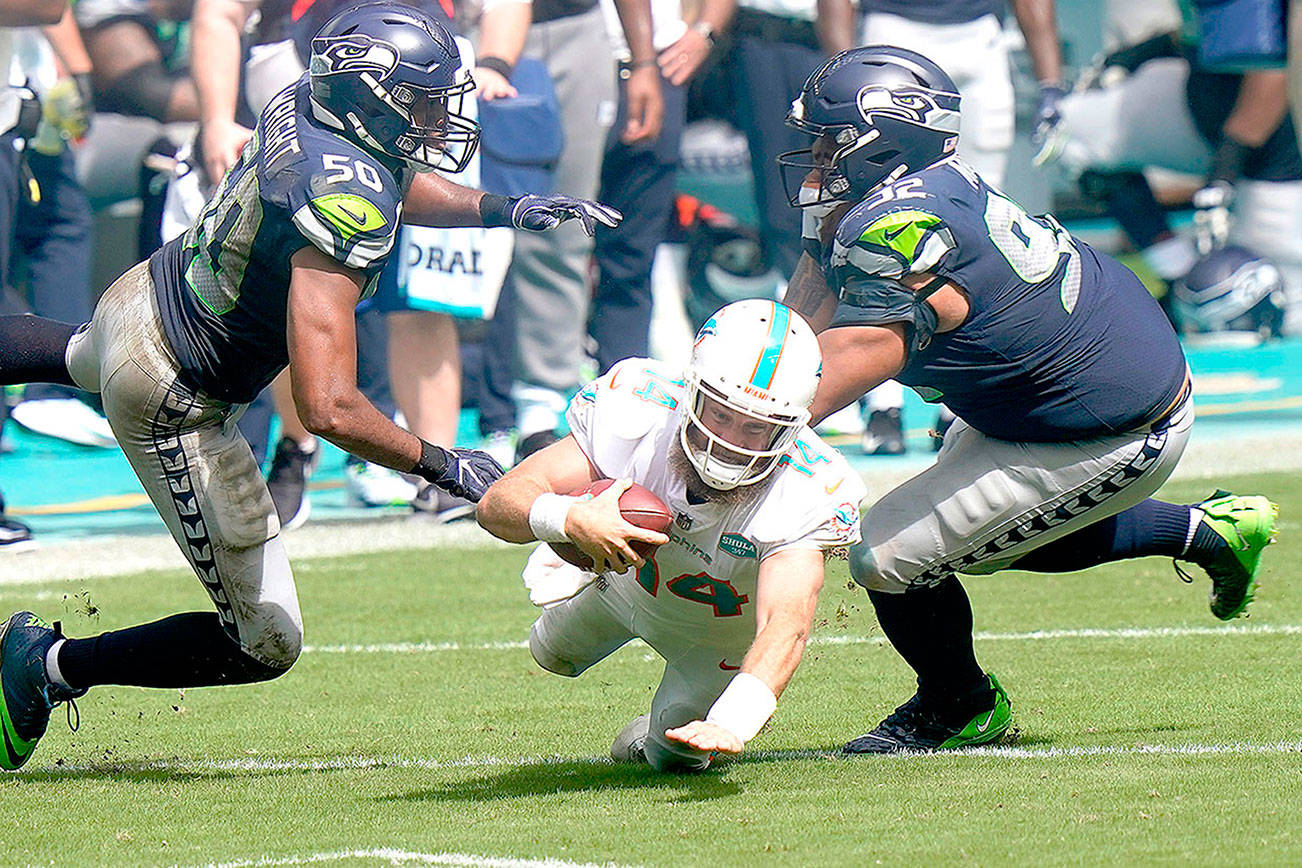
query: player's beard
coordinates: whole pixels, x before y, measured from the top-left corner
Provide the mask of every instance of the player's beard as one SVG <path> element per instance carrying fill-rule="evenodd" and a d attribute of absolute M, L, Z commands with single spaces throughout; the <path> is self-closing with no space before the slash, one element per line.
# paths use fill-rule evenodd
<path fill-rule="evenodd" d="M 674 437 L 668 457 L 671 471 L 685 481 L 688 495 L 692 501 L 709 503 L 731 508 L 758 495 L 769 483 L 772 476 L 759 483 L 748 485 L 741 485 L 725 490 L 713 488 L 704 481 L 686 454 L 679 438 Z"/>

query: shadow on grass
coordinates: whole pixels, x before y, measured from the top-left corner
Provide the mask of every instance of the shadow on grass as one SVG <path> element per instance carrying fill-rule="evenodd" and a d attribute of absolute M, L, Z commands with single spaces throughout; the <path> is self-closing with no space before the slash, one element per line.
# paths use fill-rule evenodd
<path fill-rule="evenodd" d="M 676 802 L 707 801 L 736 794 L 741 790 L 740 785 L 727 780 L 723 772 L 727 765 L 692 774 L 661 774 L 644 765 L 616 764 L 604 759 L 558 759 L 551 761 L 517 765 L 466 780 L 379 797 L 386 801 L 421 802 L 486 802 L 509 798 L 601 790 L 658 788 L 673 791 L 672 800 Z"/>

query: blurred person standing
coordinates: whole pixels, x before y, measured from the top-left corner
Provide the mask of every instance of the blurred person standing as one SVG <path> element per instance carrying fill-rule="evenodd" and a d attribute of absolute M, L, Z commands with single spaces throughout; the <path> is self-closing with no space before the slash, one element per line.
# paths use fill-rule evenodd
<path fill-rule="evenodd" d="M 93 309 L 90 285 L 93 241 L 90 203 L 76 176 L 76 160 L 71 145 L 85 136 L 94 110 L 90 78 L 91 62 L 69 9 L 55 26 L 39 29 L 23 29 L 14 34 L 18 68 L 42 99 L 42 119 L 35 136 L 28 141 L 23 160 L 31 176 L 27 194 L 19 197 L 10 260 L 3 264 L 6 285 L 22 291 L 35 314 L 69 322 L 87 321 Z M 11 410 L 15 421 L 34 432 L 86 446 L 110 447 L 116 444 L 106 419 L 83 400 L 91 397 L 71 387 L 35 383 L 23 390 L 22 401 Z"/>
<path fill-rule="evenodd" d="M 665 111 L 658 136 L 630 140 L 626 123 L 628 112 L 627 89 L 622 86 L 617 123 L 609 135 L 602 167 L 600 200 L 626 215 L 620 226 L 597 231 L 595 254 L 598 276 L 589 328 L 595 342 L 599 372 L 604 373 L 623 358 L 648 356 L 652 310 L 651 272 L 657 246 L 667 237 L 672 213 L 681 140 L 686 118 L 687 86 L 709 56 L 717 34 L 727 27 L 736 9 L 736 0 L 705 0 L 690 26 L 684 19 L 681 0 L 657 0 L 652 5 L 653 45 L 656 51 Z M 631 55 L 617 28 L 608 27 L 619 63 L 622 84 L 632 75 Z M 609 26 L 615 14 L 612 0 L 604 0 Z"/>
<path fill-rule="evenodd" d="M 571 394 L 580 386 L 584 339 L 591 292 L 587 276 L 594 242 L 572 226 L 542 236 L 518 232 L 508 278 L 514 287 L 517 425 L 519 429 L 518 455 L 524 456 L 558 440 L 557 430 Z M 552 79 L 560 109 L 565 142 L 555 170 L 556 187 L 583 198 L 595 198 L 598 192 L 603 152 L 617 113 L 616 67 L 598 0 L 533 0 L 533 20 L 522 55 L 543 61 Z M 613 0 L 631 55 L 623 85 L 628 112 L 623 131 L 627 141 L 651 140 L 659 134 L 663 107 L 657 56 L 653 47 L 650 0 Z"/>
<path fill-rule="evenodd" d="M 0 267 L 9 262 L 14 237 L 16 213 L 31 171 L 23 167 L 24 155 L 22 151 L 28 137 L 35 136 L 40 117 L 39 105 L 30 89 L 8 86 L 8 77 L 13 61 L 13 27 L 55 25 L 60 21 L 67 8 L 66 0 L 6 0 L 0 7 L 0 69 L 5 75 L 4 81 L 0 81 Z M 30 528 L 6 514 L 4 500 L 0 495 L 0 551 L 13 552 L 29 548 L 34 544 Z M 7 287 L 0 284 L 0 293 L 7 292 Z"/>

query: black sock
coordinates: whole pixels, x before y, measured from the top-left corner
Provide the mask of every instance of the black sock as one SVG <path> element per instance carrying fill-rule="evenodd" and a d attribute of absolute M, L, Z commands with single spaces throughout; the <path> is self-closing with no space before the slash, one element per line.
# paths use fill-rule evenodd
<path fill-rule="evenodd" d="M 934 586 L 912 589 L 900 595 L 869 590 L 869 595 L 884 633 L 896 649 L 917 674 L 919 693 L 940 704 L 947 705 L 961 704 L 991 690 L 986 675 L 976 661 L 973 644 L 973 618 L 970 600 L 958 579 L 951 575 Z"/>
<path fill-rule="evenodd" d="M 1227 547 L 1228 543 L 1204 522 L 1200 521 L 1194 532 L 1192 540 L 1187 551 L 1184 555 L 1184 559 L 1200 564 L 1205 564 L 1214 560 L 1221 551 Z"/>
<path fill-rule="evenodd" d="M 8 385 L 41 382 L 75 386 L 67 370 L 65 356 L 68 342 L 79 326 L 32 315 L 0 316 L 0 385 Z"/>
<path fill-rule="evenodd" d="M 1184 557 L 1191 516 L 1189 506 L 1148 499 L 1131 508 L 1062 537 L 1032 551 L 1013 564 L 1013 568 L 1039 572 L 1069 572 L 1116 560 L 1145 556 Z"/>
<path fill-rule="evenodd" d="M 59 651 L 58 665 L 64 679 L 74 690 L 105 684 L 176 688 L 257 682 L 276 677 L 286 671 L 266 666 L 245 654 L 222 626 L 220 618 L 215 612 L 194 612 L 175 615 L 155 622 L 84 639 L 68 639 Z"/>

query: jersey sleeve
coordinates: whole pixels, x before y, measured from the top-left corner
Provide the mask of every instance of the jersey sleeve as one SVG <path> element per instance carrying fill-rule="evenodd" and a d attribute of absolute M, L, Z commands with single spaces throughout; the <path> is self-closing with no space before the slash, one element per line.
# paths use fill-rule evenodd
<path fill-rule="evenodd" d="M 585 385 L 571 401 L 565 417 L 571 434 L 596 469 L 608 478 L 628 474 L 633 454 L 644 437 L 677 407 L 684 382 L 655 361 L 634 358 L 621 361 L 603 376 Z"/>
<path fill-rule="evenodd" d="M 907 324 L 914 347 L 925 346 L 937 327 L 935 311 L 925 302 L 926 292 L 909 288 L 901 281 L 906 275 L 927 274 L 946 276 L 958 250 L 952 230 L 933 203 L 935 198 L 918 192 L 916 199 L 892 200 L 885 204 L 876 204 L 877 196 L 851 210 L 838 226 L 829 261 L 829 284 L 838 294 L 840 301 L 832 326 Z"/>
<path fill-rule="evenodd" d="M 392 174 L 359 152 L 345 153 L 307 155 L 301 162 L 304 171 L 292 183 L 288 192 L 288 203 L 292 222 L 303 238 L 328 256 L 346 266 L 372 274 L 381 270 L 394 245 L 401 211 L 401 195 Z"/>
<path fill-rule="evenodd" d="M 757 529 L 756 539 L 760 560 L 782 551 L 797 549 L 812 549 L 822 551 L 853 545 L 861 540 L 859 506 L 867 493 L 861 478 L 840 455 L 811 433 L 799 440 L 784 471 L 781 490 L 776 492 L 777 509 L 766 514 L 762 527 Z"/>

